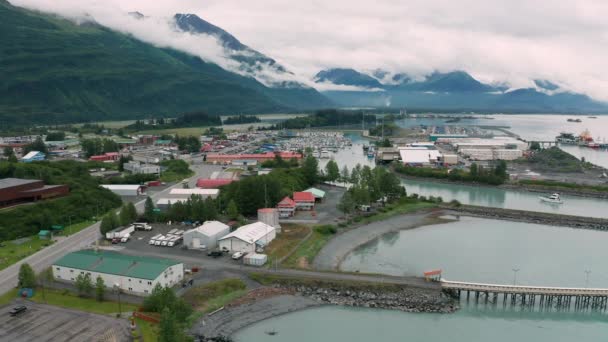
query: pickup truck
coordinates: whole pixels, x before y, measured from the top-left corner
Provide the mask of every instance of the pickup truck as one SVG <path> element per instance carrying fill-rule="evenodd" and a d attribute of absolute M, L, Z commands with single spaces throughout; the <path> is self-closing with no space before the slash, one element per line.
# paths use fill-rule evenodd
<path fill-rule="evenodd" d="M 20 306 L 18 306 L 11 309 L 9 313 L 12 316 L 16 316 L 26 311 L 27 309 L 27 307 L 22 305 Z"/>

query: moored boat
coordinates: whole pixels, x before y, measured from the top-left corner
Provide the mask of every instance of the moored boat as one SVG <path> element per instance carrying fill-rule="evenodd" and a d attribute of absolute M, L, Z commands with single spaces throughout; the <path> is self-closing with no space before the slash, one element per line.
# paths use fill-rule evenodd
<path fill-rule="evenodd" d="M 555 193 L 548 197 L 544 196 L 539 196 L 539 199 L 544 202 L 556 204 L 562 204 L 563 202 L 561 199 L 560 195 L 557 193 Z"/>

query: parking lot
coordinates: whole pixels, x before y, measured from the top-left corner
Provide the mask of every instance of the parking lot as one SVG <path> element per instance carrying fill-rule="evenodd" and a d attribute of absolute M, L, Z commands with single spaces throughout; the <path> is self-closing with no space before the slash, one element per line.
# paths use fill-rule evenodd
<path fill-rule="evenodd" d="M 114 318 L 107 316 L 93 314 L 19 300 L 7 306 L 0 307 L 0 340 L 17 342 L 26 341 L 123 341 L 129 341 L 130 334 L 128 321 Z M 14 318 L 8 314 L 12 307 L 23 304 L 28 309 Z"/>

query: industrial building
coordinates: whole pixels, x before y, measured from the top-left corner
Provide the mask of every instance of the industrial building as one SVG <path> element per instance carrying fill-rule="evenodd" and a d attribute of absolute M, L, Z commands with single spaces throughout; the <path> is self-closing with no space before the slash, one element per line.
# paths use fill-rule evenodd
<path fill-rule="evenodd" d="M 148 164 L 142 163 L 138 161 L 130 161 L 123 164 L 124 171 L 128 171 L 134 174 L 153 174 L 160 175 L 160 166 L 158 165 Z"/>
<path fill-rule="evenodd" d="M 183 263 L 168 259 L 126 255 L 108 251 L 81 250 L 66 255 L 53 264 L 52 269 L 54 278 L 59 281 L 74 282 L 79 274 L 90 274 L 93 283 L 100 276 L 108 288 L 118 288 L 123 291 L 131 294 L 143 296 L 149 294 L 156 285 L 172 287 L 177 284 L 183 279 L 184 272 Z"/>
<path fill-rule="evenodd" d="M 250 154 L 207 154 L 206 161 L 212 163 L 224 163 L 229 164 L 236 160 L 254 160 L 260 163 L 269 160 L 273 160 L 277 155 L 285 160 L 289 160 L 294 158 L 298 160 L 302 159 L 302 154 L 294 152 L 266 152 L 268 153 Z"/>
<path fill-rule="evenodd" d="M 241 227 L 229 234 L 219 239 L 219 245 L 220 249 L 229 251 L 233 253 L 238 252 L 254 253 L 258 247 L 262 248 L 268 245 L 276 236 L 276 228 L 262 222 L 256 222 Z"/>
<path fill-rule="evenodd" d="M 218 244 L 218 240 L 222 237 L 230 233 L 230 227 L 222 222 L 216 221 L 206 221 L 200 226 L 186 231 L 183 236 L 183 241 L 184 245 L 191 249 L 200 249 L 204 247 L 208 249 L 215 249 Z"/>
<path fill-rule="evenodd" d="M 69 189 L 68 185 L 45 185 L 43 181 L 32 179 L 6 178 L 0 180 L 0 207 L 4 207 L 16 204 L 53 198 L 66 195 L 69 193 Z"/>
<path fill-rule="evenodd" d="M 41 161 L 45 160 L 46 157 L 44 153 L 37 151 L 31 151 L 21 158 L 21 162 L 26 162 Z"/>
<path fill-rule="evenodd" d="M 377 149 L 376 156 L 376 160 L 379 162 L 384 162 L 386 163 L 391 162 L 400 158 L 400 154 L 398 148 L 392 147 L 381 147 Z"/>
<path fill-rule="evenodd" d="M 108 152 L 102 155 L 95 155 L 90 157 L 89 160 L 94 161 L 108 162 L 117 161 L 120 157 L 119 153 L 117 152 Z"/>
<path fill-rule="evenodd" d="M 313 194 L 310 192 L 294 192 L 293 195 L 293 199 L 296 205 L 296 209 L 301 210 L 310 210 L 314 209 L 315 202 L 315 198 Z"/>
<path fill-rule="evenodd" d="M 291 198 L 287 197 L 285 197 L 277 204 L 277 208 L 279 213 L 279 217 L 282 218 L 286 218 L 291 217 L 295 214 L 296 204 Z"/>
<path fill-rule="evenodd" d="M 427 166 L 434 165 L 440 163 L 442 155 L 440 151 L 433 149 L 425 147 L 411 146 L 399 148 L 399 152 L 401 157 L 401 160 L 404 165 L 415 166 Z"/>
<path fill-rule="evenodd" d="M 138 196 L 144 194 L 145 190 L 141 185 L 121 184 L 110 184 L 106 185 L 101 185 L 101 187 L 105 188 L 120 196 Z"/>
<path fill-rule="evenodd" d="M 493 160 L 514 160 L 523 157 L 523 151 L 527 149 L 527 143 L 511 137 L 495 137 L 490 139 L 478 138 L 442 138 L 437 141 L 440 143 L 449 144 L 456 148 L 460 154 L 474 160 L 484 161 Z"/>
<path fill-rule="evenodd" d="M 162 198 L 158 199 L 156 203 L 156 207 L 161 210 L 166 210 L 170 207 L 169 206 L 179 202 L 184 203 L 188 201 L 189 197 L 186 197 L 182 198 Z"/>

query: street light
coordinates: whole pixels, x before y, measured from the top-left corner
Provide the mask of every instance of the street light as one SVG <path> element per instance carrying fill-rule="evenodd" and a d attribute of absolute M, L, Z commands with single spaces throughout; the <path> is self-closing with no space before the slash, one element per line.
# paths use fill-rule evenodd
<path fill-rule="evenodd" d="M 516 279 L 517 272 L 521 269 L 517 268 L 512 268 L 513 273 L 514 271 L 513 285 L 516 285 L 516 282 L 517 278 Z"/>
<path fill-rule="evenodd" d="M 589 275 L 591 274 L 591 270 L 585 270 L 584 272 L 586 273 L 586 277 L 585 288 L 588 288 L 589 282 Z"/>
<path fill-rule="evenodd" d="M 118 317 L 121 317 L 122 313 L 121 306 L 121 300 L 120 298 L 121 290 L 119 282 L 114 284 L 114 288 L 117 292 L 118 296 L 118 304 L 119 312 Z"/>

